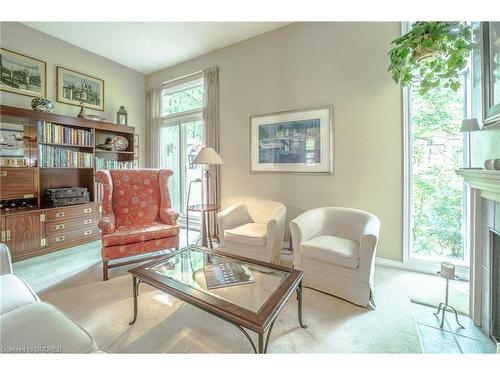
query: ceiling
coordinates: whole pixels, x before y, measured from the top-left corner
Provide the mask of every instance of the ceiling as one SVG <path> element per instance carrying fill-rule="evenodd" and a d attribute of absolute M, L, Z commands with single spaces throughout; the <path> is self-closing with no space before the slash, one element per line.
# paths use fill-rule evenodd
<path fill-rule="evenodd" d="M 22 22 L 26 25 L 138 71 L 145 74 L 149 74 L 221 48 L 269 31 L 285 26 L 286 22 Z"/>

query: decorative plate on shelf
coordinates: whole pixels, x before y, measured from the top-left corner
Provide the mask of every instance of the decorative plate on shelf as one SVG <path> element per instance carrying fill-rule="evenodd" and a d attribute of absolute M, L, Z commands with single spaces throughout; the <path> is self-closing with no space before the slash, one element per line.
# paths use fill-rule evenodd
<path fill-rule="evenodd" d="M 88 114 L 90 115 L 85 115 L 84 118 L 89 120 L 96 121 L 106 121 L 107 119 L 103 117 L 96 115 Z"/>
<path fill-rule="evenodd" d="M 123 151 L 127 149 L 129 144 L 128 139 L 122 136 L 116 136 L 112 139 L 111 143 L 114 150 L 119 151 Z"/>

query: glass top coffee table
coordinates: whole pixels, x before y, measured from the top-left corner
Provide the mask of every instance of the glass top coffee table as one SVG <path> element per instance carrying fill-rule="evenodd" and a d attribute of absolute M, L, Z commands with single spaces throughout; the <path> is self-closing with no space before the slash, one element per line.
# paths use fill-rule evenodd
<path fill-rule="evenodd" d="M 222 319 L 234 325 L 241 330 L 252 346 L 255 353 L 266 353 L 271 332 L 278 315 L 290 297 L 296 293 L 298 302 L 298 319 L 301 327 L 306 328 L 302 321 L 302 286 L 303 272 L 301 271 L 228 254 L 196 246 L 189 246 L 139 266 L 129 271 L 133 277 L 133 288 L 134 316 L 130 324 L 134 324 L 138 314 L 138 289 L 141 282 L 145 283 L 184 301 Z M 217 268 L 229 264 L 240 269 L 244 269 L 250 276 L 251 281 L 244 284 L 234 285 L 212 289 L 208 289 L 205 273 L 208 269 Z M 246 329 L 256 332 L 258 336 L 258 342 L 257 347 Z M 264 336 L 267 331 L 267 336 L 264 343 Z"/>

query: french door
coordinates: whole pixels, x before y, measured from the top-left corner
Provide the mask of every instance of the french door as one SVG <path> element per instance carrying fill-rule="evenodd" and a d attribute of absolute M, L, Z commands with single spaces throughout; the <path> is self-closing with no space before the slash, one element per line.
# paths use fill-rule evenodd
<path fill-rule="evenodd" d="M 161 131 L 161 151 L 160 164 L 162 168 L 171 169 L 174 173 L 169 180 L 169 189 L 172 205 L 182 216 L 185 216 L 187 205 L 198 204 L 202 204 L 202 184 L 198 182 L 191 183 L 191 191 L 188 203 L 188 191 L 190 183 L 202 178 L 202 169 L 200 165 L 193 165 L 191 162 L 204 144 L 204 139 L 203 122 L 201 118 L 201 113 L 198 111 L 194 113 L 166 119 L 163 127 Z M 190 212 L 190 220 L 192 215 L 195 218 Z"/>

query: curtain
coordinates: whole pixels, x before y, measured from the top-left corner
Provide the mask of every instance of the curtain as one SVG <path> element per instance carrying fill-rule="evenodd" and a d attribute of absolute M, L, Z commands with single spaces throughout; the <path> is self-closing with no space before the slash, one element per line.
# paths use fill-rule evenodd
<path fill-rule="evenodd" d="M 219 75 L 218 67 L 211 67 L 203 71 L 204 85 L 204 93 L 202 115 L 204 126 L 204 133 L 205 145 L 213 148 L 219 154 Z M 210 184 L 209 188 L 210 196 L 207 201 L 213 204 L 220 204 L 220 170 L 219 166 L 209 166 L 210 176 L 209 182 Z M 210 213 L 209 222 L 210 220 L 210 233 L 218 235 L 217 225 L 215 217 L 215 213 Z M 204 180 L 204 190 L 206 195 L 206 180 Z"/>
<path fill-rule="evenodd" d="M 161 109 L 161 96 L 162 86 L 157 86 L 146 90 L 146 137 L 147 141 L 143 144 L 147 145 L 147 164 L 149 168 L 160 168 L 160 133 L 162 124 Z"/>

